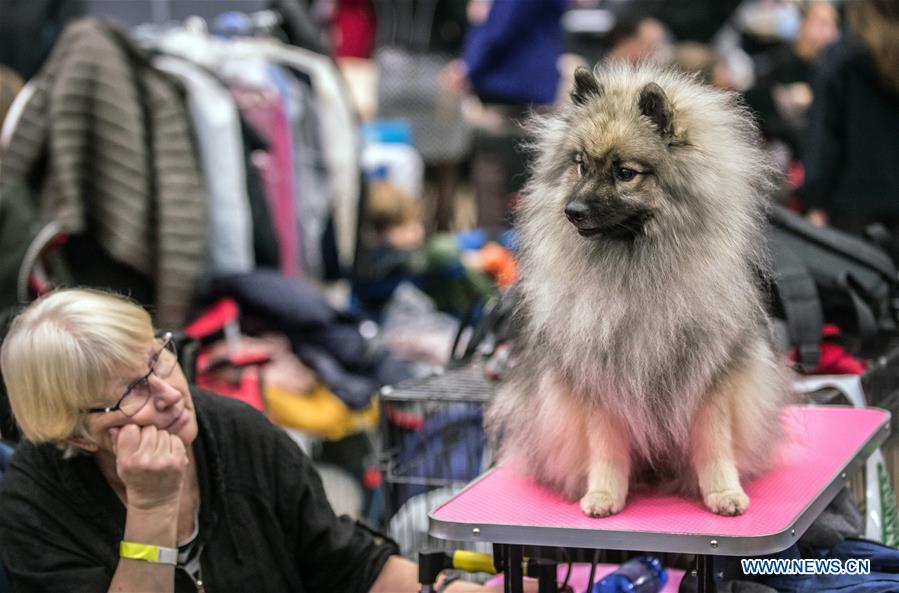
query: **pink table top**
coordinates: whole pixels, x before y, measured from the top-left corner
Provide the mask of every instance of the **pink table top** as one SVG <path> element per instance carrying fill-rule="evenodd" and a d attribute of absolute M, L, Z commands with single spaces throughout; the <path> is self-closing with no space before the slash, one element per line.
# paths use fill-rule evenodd
<path fill-rule="evenodd" d="M 439 538 L 468 541 L 682 553 L 733 555 L 759 555 L 782 551 L 798 539 L 844 485 L 846 480 L 888 436 L 890 414 L 882 409 L 832 406 L 792 406 L 783 413 L 789 437 L 780 451 L 780 463 L 766 474 L 744 485 L 751 502 L 745 514 L 735 517 L 722 517 L 709 512 L 699 500 L 649 494 L 631 496 L 622 512 L 607 518 L 585 517 L 577 502 L 570 502 L 504 466 L 491 470 L 430 514 L 430 533 Z"/>

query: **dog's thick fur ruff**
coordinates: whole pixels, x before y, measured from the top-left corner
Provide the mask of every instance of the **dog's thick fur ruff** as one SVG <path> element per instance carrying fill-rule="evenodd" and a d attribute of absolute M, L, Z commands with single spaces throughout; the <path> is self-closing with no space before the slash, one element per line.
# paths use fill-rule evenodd
<path fill-rule="evenodd" d="M 586 513 L 601 516 L 620 511 L 630 485 L 645 484 L 686 495 L 701 493 L 708 508 L 722 514 L 741 514 L 748 503 L 739 482 L 770 467 L 780 435 L 780 410 L 789 393 L 787 371 L 772 352 L 757 271 L 767 269 L 762 234 L 766 196 L 776 175 L 758 144 L 754 120 L 732 95 L 706 87 L 686 76 L 647 65 L 612 65 L 578 73 L 572 104 L 553 115 L 535 118 L 531 123 L 535 139 L 533 171 L 519 213 L 521 265 L 518 356 L 487 415 L 488 430 L 501 442 L 501 459 L 580 504 Z M 619 203 L 636 203 L 653 214 L 633 239 L 582 237 L 564 213 L 584 175 L 578 154 L 598 165 L 618 154 L 652 167 L 640 190 L 624 194 Z"/>

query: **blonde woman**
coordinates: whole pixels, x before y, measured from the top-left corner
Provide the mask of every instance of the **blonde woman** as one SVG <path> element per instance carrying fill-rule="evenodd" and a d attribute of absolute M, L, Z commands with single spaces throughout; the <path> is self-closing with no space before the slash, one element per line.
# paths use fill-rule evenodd
<path fill-rule="evenodd" d="M 14 320 L 0 352 L 0 363 L 15 417 L 26 440 L 16 452 L 0 485 L 0 558 L 10 574 L 14 591 L 142 591 L 146 592 L 227 591 L 279 592 L 326 591 L 418 592 L 416 564 L 396 556 L 395 545 L 346 517 L 335 517 L 310 461 L 284 433 L 249 406 L 189 387 L 179 364 L 171 334 L 154 332 L 148 313 L 124 298 L 90 290 L 72 289 L 55 292 L 33 303 Z M 456 581 L 447 591 L 480 591 L 484 589 Z"/>

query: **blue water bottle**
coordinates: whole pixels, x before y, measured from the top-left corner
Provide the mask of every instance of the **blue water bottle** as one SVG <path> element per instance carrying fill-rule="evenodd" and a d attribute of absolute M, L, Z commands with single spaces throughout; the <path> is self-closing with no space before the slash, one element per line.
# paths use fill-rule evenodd
<path fill-rule="evenodd" d="M 658 593 L 667 581 L 667 572 L 658 558 L 650 556 L 640 556 L 631 559 L 620 566 L 619 569 L 608 575 L 594 585 L 591 593 Z"/>

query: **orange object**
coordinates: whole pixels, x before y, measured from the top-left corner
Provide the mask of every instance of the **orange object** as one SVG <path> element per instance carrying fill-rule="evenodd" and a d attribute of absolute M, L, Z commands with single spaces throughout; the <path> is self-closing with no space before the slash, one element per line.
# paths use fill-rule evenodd
<path fill-rule="evenodd" d="M 510 251 L 496 243 L 487 243 L 479 252 L 481 263 L 484 270 L 486 272 L 496 279 L 497 283 L 502 287 L 508 286 L 514 283 L 517 278 L 518 273 L 516 260 Z"/>

